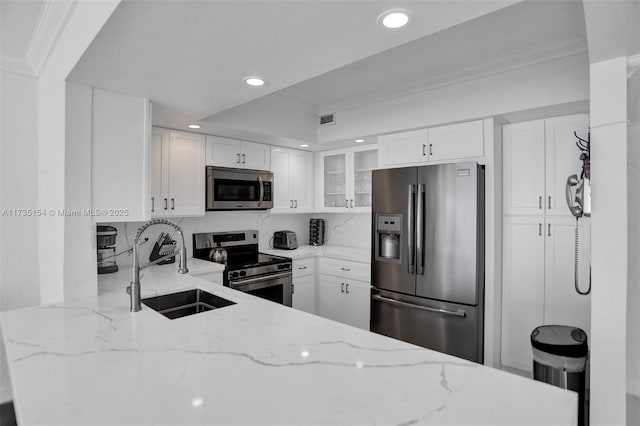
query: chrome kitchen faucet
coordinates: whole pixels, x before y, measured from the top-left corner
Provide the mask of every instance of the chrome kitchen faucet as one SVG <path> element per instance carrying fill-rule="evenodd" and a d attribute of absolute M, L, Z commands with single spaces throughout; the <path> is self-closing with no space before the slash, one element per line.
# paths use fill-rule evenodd
<path fill-rule="evenodd" d="M 163 260 L 172 256 L 179 255 L 178 273 L 183 274 L 188 273 L 187 260 L 187 256 L 182 228 L 178 225 L 166 219 L 152 219 L 141 226 L 137 231 L 133 244 L 133 280 L 127 288 L 130 298 L 130 312 L 137 312 L 141 310 L 141 298 L 140 275 L 140 271 Z M 174 228 L 180 237 L 181 248 L 178 250 L 160 257 L 141 267 L 139 261 L 138 243 L 142 233 L 148 228 L 153 225 L 162 225 L 160 224 L 168 225 Z"/>

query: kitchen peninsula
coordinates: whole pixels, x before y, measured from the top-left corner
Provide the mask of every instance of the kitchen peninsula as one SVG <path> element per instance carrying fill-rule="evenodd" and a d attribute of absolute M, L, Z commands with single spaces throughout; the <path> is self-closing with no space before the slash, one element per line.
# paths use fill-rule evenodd
<path fill-rule="evenodd" d="M 503 424 L 575 425 L 577 394 L 321 318 L 190 276 L 175 274 L 175 265 L 148 268 L 141 281 L 143 297 L 188 288 L 201 288 L 237 303 L 232 306 L 171 320 L 145 306 L 141 312 L 129 313 L 129 301 L 124 289 L 127 283 L 102 289 L 97 297 L 5 312 L 1 318 L 19 424 L 59 424 L 63 425 L 124 424 Z"/>

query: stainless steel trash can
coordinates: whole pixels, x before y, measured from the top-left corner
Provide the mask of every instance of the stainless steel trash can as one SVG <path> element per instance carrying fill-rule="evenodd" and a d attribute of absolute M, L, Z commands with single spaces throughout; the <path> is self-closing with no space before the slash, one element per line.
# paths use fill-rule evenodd
<path fill-rule="evenodd" d="M 583 426 L 588 425 L 588 420 L 585 416 L 586 364 L 588 356 L 587 334 L 580 328 L 561 325 L 546 325 L 535 328 L 531 334 L 531 342 L 533 354 L 533 375 L 535 380 L 551 384 L 564 389 L 572 390 L 578 393 L 578 425 Z"/>

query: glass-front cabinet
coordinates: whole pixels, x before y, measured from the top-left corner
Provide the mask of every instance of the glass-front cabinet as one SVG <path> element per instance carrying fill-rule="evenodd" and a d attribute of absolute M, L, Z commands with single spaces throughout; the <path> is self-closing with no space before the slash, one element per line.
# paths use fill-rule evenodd
<path fill-rule="evenodd" d="M 346 168 L 346 153 L 330 155 L 324 156 L 323 166 L 324 174 L 324 199 L 323 206 L 330 208 L 342 208 L 347 207 Z"/>
<path fill-rule="evenodd" d="M 318 203 L 323 211 L 363 213 L 369 213 L 371 206 L 372 182 L 371 174 L 372 170 L 378 167 L 378 154 L 376 145 L 366 145 L 352 148 L 328 151 L 320 153 L 321 157 L 322 177 L 322 202 Z"/>

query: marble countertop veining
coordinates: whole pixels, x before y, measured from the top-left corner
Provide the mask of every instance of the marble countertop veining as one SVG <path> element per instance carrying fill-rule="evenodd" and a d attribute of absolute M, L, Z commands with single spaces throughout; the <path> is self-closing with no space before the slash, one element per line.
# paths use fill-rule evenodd
<path fill-rule="evenodd" d="M 303 245 L 294 250 L 272 249 L 268 249 L 260 250 L 264 253 L 278 255 L 295 259 L 300 259 L 315 256 L 332 258 L 365 263 L 370 263 L 371 253 L 369 248 L 350 247 L 331 245 L 314 246 L 308 245 Z"/>
<path fill-rule="evenodd" d="M 4 312 L 0 316 L 12 383 L 18 424 L 98 425 L 279 424 L 377 424 L 576 425 L 577 397 L 574 393 L 295 310 L 161 267 L 148 268 L 142 280 L 142 296 L 182 289 L 199 287 L 238 303 L 232 306 L 174 320 L 168 319 L 143 305 L 143 311 L 130 314 L 128 296 L 123 292 L 129 275 L 121 275 L 125 281 L 93 298 Z"/>

